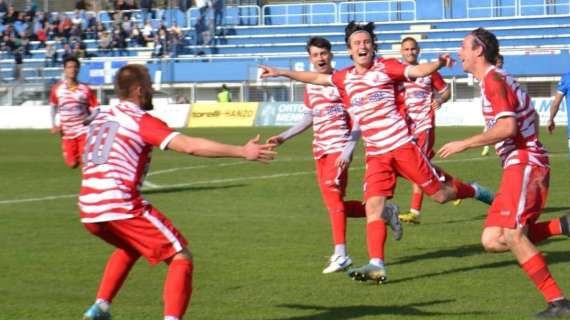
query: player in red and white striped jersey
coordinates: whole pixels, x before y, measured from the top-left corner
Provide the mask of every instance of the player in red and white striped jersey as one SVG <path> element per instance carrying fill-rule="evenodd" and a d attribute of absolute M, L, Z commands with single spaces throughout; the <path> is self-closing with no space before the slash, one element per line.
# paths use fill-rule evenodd
<path fill-rule="evenodd" d="M 152 85 L 147 69 L 141 65 L 130 64 L 121 68 L 116 75 L 115 90 L 120 102 L 115 106 L 102 107 L 90 126 L 84 154 L 83 177 L 79 199 L 81 220 L 88 231 L 116 247 L 107 264 L 97 295 L 96 302 L 85 312 L 84 319 L 110 319 L 109 306 L 138 258 L 144 256 L 152 265 L 163 261 L 169 266 L 164 288 L 164 319 L 173 320 L 182 319 L 190 299 L 192 288 L 191 281 L 193 266 L 190 252 L 187 248 L 187 241 L 165 216 L 143 198 L 140 191 L 145 175 L 149 168 L 153 146 L 202 157 L 231 157 L 264 162 L 272 159 L 275 153 L 271 150 L 275 144 L 258 145 L 259 135 L 243 146 L 226 145 L 205 139 L 186 136 L 172 130 L 165 123 L 144 111 L 152 109 Z"/>
<path fill-rule="evenodd" d="M 350 117 L 344 109 L 342 97 L 335 87 L 306 84 L 304 97 L 305 109 L 304 116 L 299 123 L 277 136 L 270 138 L 266 141 L 281 144 L 304 131 L 312 125 L 313 129 L 313 154 L 316 164 L 317 177 L 322 196 L 330 217 L 334 246 L 334 254 L 330 256 L 329 263 L 322 273 L 330 273 L 344 270 L 353 263 L 347 253 L 346 246 L 346 217 L 365 217 L 364 205 L 359 201 L 344 201 L 348 177 L 348 169 L 354 149 L 360 137 L 360 132 L 357 127 L 352 127 Z M 331 45 L 328 40 L 320 37 L 313 37 L 308 41 L 306 49 L 309 55 L 309 60 L 315 71 L 326 75 L 333 74 Z M 393 221 L 397 239 L 401 238 L 401 227 L 395 210 L 388 208 L 385 212 L 384 217 L 388 222 Z"/>
<path fill-rule="evenodd" d="M 412 134 L 416 142 L 426 156 L 432 159 L 434 154 L 433 148 L 435 141 L 435 111 L 450 98 L 450 90 L 438 71 L 428 76 L 417 78 L 413 81 L 408 81 L 402 82 L 399 91 L 398 102 L 402 112 L 406 118 Z M 418 223 L 423 201 L 423 193 L 418 185 L 413 184 L 413 189 L 409 213 L 400 214 L 400 218 L 403 222 Z M 400 52 L 405 65 L 417 65 L 420 49 L 416 40 L 410 36 L 402 40 Z"/>
<path fill-rule="evenodd" d="M 444 158 L 471 148 L 494 144 L 503 165 L 503 176 L 499 191 L 489 210 L 482 237 L 482 243 L 486 250 L 493 252 L 511 251 L 524 270 L 548 303 L 548 308 L 536 316 L 550 318 L 570 315 L 570 303 L 564 296 L 549 271 L 545 259 L 533 244 L 552 236 L 564 234 L 569 235 L 569 216 L 540 223 L 536 222 L 545 206 L 548 190 L 550 172 L 548 154 L 539 140 L 536 123 L 537 118 L 530 98 L 521 86 L 509 75 L 494 66 L 499 50 L 499 44 L 494 34 L 482 28 L 473 31 L 464 38 L 459 54 L 465 71 L 473 74 L 481 83 L 482 111 L 488 128 L 485 132 L 462 140 L 447 143 L 437 152 Z"/>
<path fill-rule="evenodd" d="M 65 164 L 71 168 L 77 167 L 81 162 L 81 157 L 87 131 L 87 125 L 92 117 L 94 109 L 98 104 L 97 98 L 94 93 L 87 84 L 81 83 L 77 79 L 80 69 L 80 62 L 76 57 L 65 58 L 63 63 L 64 67 L 64 80 L 57 83 L 52 87 L 50 97 L 50 102 L 52 109 L 52 126 L 51 133 L 61 133 L 63 155 Z M 56 114 L 59 114 L 59 126 L 56 122 Z"/>
<path fill-rule="evenodd" d="M 399 82 L 427 76 L 445 65 L 449 66 L 452 61 L 449 55 L 441 56 L 438 61 L 412 66 L 406 66 L 394 59 L 375 58 L 376 47 L 374 31 L 374 24 L 360 25 L 352 22 L 345 28 L 345 40 L 354 65 L 329 75 L 319 73 L 283 70 L 262 66 L 262 78 L 285 76 L 299 81 L 321 85 L 336 86 L 345 102 L 344 106 L 360 127 L 366 150 L 365 194 L 367 223 L 367 238 L 369 263 L 359 268 L 349 269 L 349 276 L 357 280 L 371 280 L 380 282 L 386 279 L 384 264 L 384 247 L 386 239 L 386 226 L 381 217 L 387 200 L 393 196 L 397 176 L 400 175 L 421 186 L 423 191 L 436 201 L 442 203 L 459 198 L 474 197 L 489 204 L 493 196 L 488 190 L 476 185 L 469 185 L 453 178 L 431 164 L 429 160 L 414 142 L 405 120 L 398 109 L 395 100 L 396 88 Z"/>

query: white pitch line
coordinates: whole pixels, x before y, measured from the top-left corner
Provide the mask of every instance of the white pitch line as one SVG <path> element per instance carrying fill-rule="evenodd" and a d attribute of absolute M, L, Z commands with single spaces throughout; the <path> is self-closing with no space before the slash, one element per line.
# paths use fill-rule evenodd
<path fill-rule="evenodd" d="M 155 187 L 151 187 L 152 190 L 156 190 L 180 187 L 185 187 L 198 185 L 222 183 L 258 180 L 263 180 L 301 175 L 314 174 L 314 170 L 309 171 L 301 171 L 297 172 L 281 173 L 263 176 L 229 178 L 225 179 L 219 179 L 198 181 L 187 183 L 168 185 L 163 185 Z M 77 194 L 67 194 L 63 195 L 47 196 L 43 197 L 20 199 L 4 200 L 0 200 L 0 205 L 5 204 L 13 204 L 45 201 L 77 197 Z M 472 161 L 498 160 L 494 157 L 478 157 L 476 158 L 459 159 L 437 160 L 431 161 L 434 163 L 448 163 Z M 362 167 L 350 168 L 351 171 L 364 169 L 363 165 Z M 550 155 L 551 157 L 562 156 L 566 156 L 565 154 L 563 155 Z M 168 169 L 171 170 L 175 170 L 178 168 Z M 228 163 L 224 165 L 231 165 Z"/>

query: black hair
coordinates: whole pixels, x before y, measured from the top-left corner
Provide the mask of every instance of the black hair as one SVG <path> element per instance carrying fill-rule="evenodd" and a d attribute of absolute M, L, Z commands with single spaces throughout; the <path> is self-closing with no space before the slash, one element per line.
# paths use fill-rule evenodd
<path fill-rule="evenodd" d="M 360 24 L 354 21 L 352 21 L 346 26 L 345 31 L 345 42 L 348 48 L 349 46 L 350 48 L 350 36 L 356 32 L 364 31 L 370 34 L 371 39 L 373 43 L 373 48 L 375 52 L 377 50 L 377 46 L 376 41 L 377 40 L 376 36 L 374 33 L 375 26 L 373 21 L 366 24 Z"/>
<path fill-rule="evenodd" d="M 315 47 L 323 49 L 325 49 L 330 52 L 332 47 L 330 42 L 326 39 L 322 37 L 316 36 L 315 37 L 311 37 L 308 41 L 306 45 L 306 50 L 309 54 L 310 52 L 310 47 Z"/>
<path fill-rule="evenodd" d="M 67 56 L 63 61 L 63 66 L 65 67 L 68 62 L 75 62 L 78 68 L 82 67 L 81 66 L 81 64 L 78 58 L 74 56 Z"/>
<path fill-rule="evenodd" d="M 499 43 L 495 35 L 491 32 L 481 27 L 472 31 L 471 34 L 473 37 L 472 45 L 472 49 L 475 49 L 477 47 L 482 47 L 484 56 L 486 61 L 491 64 L 495 65 L 499 55 Z"/>

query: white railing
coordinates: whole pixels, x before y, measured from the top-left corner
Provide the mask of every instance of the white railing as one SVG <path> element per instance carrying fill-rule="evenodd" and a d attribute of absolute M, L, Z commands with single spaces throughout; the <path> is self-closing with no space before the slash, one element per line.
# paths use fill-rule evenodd
<path fill-rule="evenodd" d="M 466 0 L 466 18 L 483 18 L 519 16 L 540 16 L 564 14 L 570 14 L 570 0 L 508 0 L 504 1 L 486 0 Z"/>
<path fill-rule="evenodd" d="M 337 22 L 337 7 L 335 3 L 310 3 L 306 4 L 291 4 L 265 5 L 263 8 L 263 17 L 262 22 L 266 25 L 281 25 L 304 24 L 308 24 L 312 25 L 317 24 L 328 24 Z"/>
<path fill-rule="evenodd" d="M 373 21 L 377 22 L 392 21 L 416 21 L 416 1 L 412 0 L 383 0 L 381 1 L 362 1 L 340 2 L 338 9 L 338 22 L 342 23 L 352 21 L 350 20 L 363 21 Z"/>
<path fill-rule="evenodd" d="M 223 17 L 221 25 L 227 25 L 231 26 L 240 25 L 257 25 L 261 24 L 261 7 L 254 5 L 246 5 L 242 6 L 225 6 L 223 10 Z M 189 23 L 188 27 L 194 26 L 199 18 L 200 14 L 199 9 L 194 7 L 187 11 L 187 20 Z M 208 10 L 206 14 L 208 19 L 215 19 L 213 10 Z"/>

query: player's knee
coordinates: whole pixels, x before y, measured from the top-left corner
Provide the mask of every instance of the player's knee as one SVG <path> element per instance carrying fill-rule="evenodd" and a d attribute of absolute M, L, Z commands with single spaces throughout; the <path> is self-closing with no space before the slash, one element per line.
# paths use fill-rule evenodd
<path fill-rule="evenodd" d="M 524 237 L 522 230 L 518 229 L 505 229 L 504 232 L 504 239 L 507 245 L 511 248 L 515 247 L 521 244 L 523 240 L 523 235 Z"/>
<path fill-rule="evenodd" d="M 449 200 L 447 198 L 447 197 L 444 191 L 442 190 L 441 190 L 430 196 L 431 198 L 432 199 L 438 203 L 442 204 Z"/>
<path fill-rule="evenodd" d="M 490 232 L 486 230 L 482 233 L 481 239 L 481 243 L 484 249 L 488 252 L 501 252 L 505 251 L 505 246 L 503 243 L 502 236 L 500 233 L 496 232 Z"/>
<path fill-rule="evenodd" d="M 368 217 L 377 217 L 379 220 L 382 213 L 382 211 L 385 205 L 385 198 L 379 197 L 374 197 L 372 198 L 367 200 L 365 205 L 366 215 Z"/>

